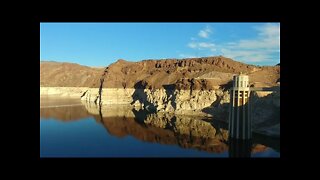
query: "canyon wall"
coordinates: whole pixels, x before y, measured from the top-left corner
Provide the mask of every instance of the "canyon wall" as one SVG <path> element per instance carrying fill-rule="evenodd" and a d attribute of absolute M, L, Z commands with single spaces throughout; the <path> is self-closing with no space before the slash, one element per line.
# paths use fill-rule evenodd
<path fill-rule="evenodd" d="M 105 68 L 100 77 L 93 80 L 87 92 L 82 95 L 81 100 L 99 105 L 122 104 L 128 104 L 137 109 L 143 109 L 156 112 L 168 112 L 178 114 L 200 114 L 225 119 L 226 112 L 230 98 L 228 91 L 232 85 L 232 79 L 233 75 L 243 72 L 249 75 L 251 87 L 270 87 L 279 86 L 280 78 L 280 66 L 255 66 L 242 63 L 220 56 L 210 57 L 182 59 L 145 60 L 137 62 L 132 62 L 121 59 Z"/>

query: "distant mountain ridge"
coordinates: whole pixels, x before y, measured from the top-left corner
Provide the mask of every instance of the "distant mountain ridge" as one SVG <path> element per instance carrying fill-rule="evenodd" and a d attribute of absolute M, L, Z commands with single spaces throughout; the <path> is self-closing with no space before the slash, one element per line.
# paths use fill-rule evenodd
<path fill-rule="evenodd" d="M 132 62 L 120 59 L 105 68 L 94 68 L 73 63 L 62 63 L 50 61 L 41 61 L 40 68 L 41 86 L 69 87 L 116 88 L 161 88 L 164 86 L 179 84 L 187 87 L 194 83 L 201 88 L 206 88 L 223 84 L 231 80 L 232 76 L 241 72 L 248 74 L 251 82 L 258 82 L 264 84 L 275 85 L 280 76 L 280 66 L 259 66 L 251 65 L 235 61 L 231 59 L 220 56 L 214 57 L 206 57 L 198 58 L 178 59 L 144 60 L 136 62 Z"/>
<path fill-rule="evenodd" d="M 53 61 L 40 61 L 40 86 L 45 87 L 89 87 L 89 85 L 93 85 L 93 81 L 97 78 L 100 77 L 102 72 L 103 72 L 103 68 L 92 68 L 87 66 L 83 66 L 75 63 L 57 62 Z"/>

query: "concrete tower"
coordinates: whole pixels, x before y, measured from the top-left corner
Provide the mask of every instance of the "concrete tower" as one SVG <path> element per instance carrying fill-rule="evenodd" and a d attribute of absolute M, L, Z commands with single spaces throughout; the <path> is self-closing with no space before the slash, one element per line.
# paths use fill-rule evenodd
<path fill-rule="evenodd" d="M 231 88 L 230 93 L 230 100 L 229 123 L 229 134 L 230 138 L 241 139 L 251 139 L 252 135 L 251 134 L 251 109 L 249 100 L 250 94 L 249 82 L 249 78 L 248 76 L 241 73 L 240 74 L 233 77 L 233 88 Z"/>

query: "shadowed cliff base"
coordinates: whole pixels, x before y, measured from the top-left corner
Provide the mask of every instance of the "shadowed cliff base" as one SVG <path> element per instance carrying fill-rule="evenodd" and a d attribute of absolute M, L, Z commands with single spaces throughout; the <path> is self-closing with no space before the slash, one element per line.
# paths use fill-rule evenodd
<path fill-rule="evenodd" d="M 264 135 L 270 136 L 276 138 L 280 138 L 280 91 L 273 91 L 275 92 L 267 91 L 251 91 L 250 100 L 252 111 L 251 117 L 252 119 L 252 124 L 253 132 Z M 225 103 L 221 103 L 222 98 L 217 98 L 217 100 L 208 107 L 204 108 L 203 112 L 211 115 L 216 120 L 222 121 L 228 123 L 230 101 Z"/>

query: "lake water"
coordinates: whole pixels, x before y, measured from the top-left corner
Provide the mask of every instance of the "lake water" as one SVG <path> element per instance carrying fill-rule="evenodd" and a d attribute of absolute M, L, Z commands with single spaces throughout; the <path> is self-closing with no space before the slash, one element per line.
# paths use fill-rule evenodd
<path fill-rule="evenodd" d="M 144 111 L 133 110 L 123 106 L 110 106 L 100 109 L 93 105 L 84 105 L 77 99 L 63 98 L 41 97 L 40 106 L 40 157 L 217 157 L 221 158 L 236 157 L 280 157 L 279 147 L 280 141 L 277 139 L 268 138 L 260 135 L 253 134 L 253 140 L 249 142 L 235 142 L 228 140 L 227 125 L 222 122 L 214 121 L 202 117 L 184 116 L 180 116 L 168 114 L 151 114 Z"/>

